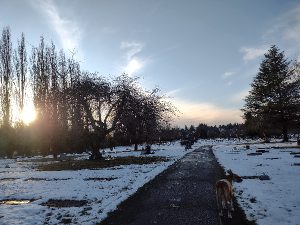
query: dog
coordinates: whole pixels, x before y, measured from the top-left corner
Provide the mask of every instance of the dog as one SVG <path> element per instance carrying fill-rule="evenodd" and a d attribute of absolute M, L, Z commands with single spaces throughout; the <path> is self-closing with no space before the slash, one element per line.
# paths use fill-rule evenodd
<path fill-rule="evenodd" d="M 227 212 L 228 218 L 232 218 L 231 212 L 234 211 L 233 204 L 233 187 L 232 185 L 233 181 L 237 182 L 241 182 L 242 178 L 235 174 L 230 170 L 227 171 L 228 174 L 225 179 L 218 180 L 216 183 L 216 195 L 218 208 L 219 212 L 219 216 L 223 216 L 223 211 L 227 210 Z"/>

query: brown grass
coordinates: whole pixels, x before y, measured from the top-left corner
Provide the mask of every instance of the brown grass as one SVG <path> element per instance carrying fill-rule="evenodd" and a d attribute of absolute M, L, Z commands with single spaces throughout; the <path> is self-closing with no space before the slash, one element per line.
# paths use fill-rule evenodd
<path fill-rule="evenodd" d="M 51 207 L 63 208 L 64 207 L 81 207 L 87 204 L 89 202 L 85 200 L 66 200 L 54 199 L 50 199 L 46 202 L 41 204 L 41 205 Z"/>
<path fill-rule="evenodd" d="M 294 149 L 297 148 L 295 149 L 300 149 L 300 146 L 298 145 L 296 146 L 284 146 L 272 147 L 270 148 L 277 149 L 292 149 L 290 148 Z"/>
<path fill-rule="evenodd" d="M 91 169 L 95 169 L 111 167 L 119 166 L 124 165 L 136 164 L 140 165 L 145 164 L 149 164 L 159 162 L 164 162 L 169 161 L 164 157 L 117 157 L 119 158 L 115 158 L 107 160 L 99 160 L 95 161 L 89 160 L 76 160 L 57 162 L 45 165 L 40 165 L 38 166 L 38 170 L 45 171 L 53 171 L 72 170 Z"/>

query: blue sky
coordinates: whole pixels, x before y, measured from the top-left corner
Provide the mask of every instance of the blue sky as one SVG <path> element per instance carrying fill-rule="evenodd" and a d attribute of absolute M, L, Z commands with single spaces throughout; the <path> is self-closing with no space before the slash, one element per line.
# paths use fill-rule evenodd
<path fill-rule="evenodd" d="M 149 89 L 159 86 L 163 93 L 168 95 L 181 112 L 175 122 L 180 125 L 187 124 L 197 124 L 203 122 L 211 125 L 232 122 L 242 122 L 240 109 L 244 104 L 243 100 L 257 71 L 263 55 L 271 45 L 276 44 L 291 59 L 298 59 L 300 54 L 300 1 L 286 0 L 229 0 L 225 1 L 217 0 L 189 0 L 185 1 L 173 0 L 109 0 L 105 1 L 97 0 L 0 0 L 0 28 L 9 25 L 15 41 L 24 31 L 28 45 L 37 45 L 40 35 L 44 36 L 47 41 L 53 40 L 58 47 L 70 52 L 75 50 L 76 56 L 81 62 L 83 68 L 92 71 L 97 71 L 103 75 L 120 75 L 123 71 L 132 76 L 139 76 L 144 87 Z"/>

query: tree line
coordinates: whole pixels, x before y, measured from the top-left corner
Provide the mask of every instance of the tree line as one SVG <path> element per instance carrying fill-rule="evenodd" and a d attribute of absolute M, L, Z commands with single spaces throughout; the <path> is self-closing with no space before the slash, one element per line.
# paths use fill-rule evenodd
<path fill-rule="evenodd" d="M 288 141 L 288 133 L 299 133 L 300 123 L 300 67 L 298 62 L 288 60 L 285 56 L 276 46 L 272 46 L 266 54 L 254 79 L 249 94 L 245 100 L 246 104 L 242 110 L 245 120 L 245 124 L 230 124 L 218 126 L 211 126 L 201 123 L 196 127 L 192 126 L 183 129 L 170 126 L 170 121 L 177 111 L 156 88 L 152 90 L 145 90 L 139 83 L 138 77 L 130 77 L 125 74 L 117 77 L 107 77 L 81 69 L 80 64 L 73 55 L 69 56 L 62 50 L 57 50 L 53 42 L 47 44 L 42 36 L 37 46 L 32 46 L 29 54 L 23 32 L 18 41 L 17 46 L 13 48 L 11 33 L 9 27 L 5 27 L 2 31 L 0 43 L 0 156 L 11 157 L 15 151 L 22 155 L 28 155 L 37 153 L 58 155 L 63 152 L 82 152 L 88 150 L 92 152 L 91 159 L 98 159 L 102 157 L 99 149 L 106 147 L 134 144 L 136 151 L 139 143 L 164 142 L 178 140 L 192 140 L 218 138 L 263 137 L 267 140 L 272 135 L 281 135 L 284 141 Z M 37 116 L 36 120 L 26 125 L 20 116 L 29 100 L 33 102 Z"/>
<path fill-rule="evenodd" d="M 98 74 L 82 70 L 79 63 L 73 55 L 67 56 L 63 50 L 58 51 L 54 43 L 47 44 L 42 36 L 37 47 L 33 46 L 29 55 L 27 48 L 24 34 L 22 33 L 15 50 L 12 45 L 11 34 L 9 27 L 4 27 L 0 41 L 0 93 L 1 111 L 0 116 L 1 120 L 0 135 L 0 155 L 11 157 L 16 150 L 20 155 L 41 153 L 45 155 L 52 154 L 56 157 L 60 152 L 82 152 L 88 150 L 92 152 L 91 159 L 98 159 L 102 157 L 99 148 L 110 147 L 121 144 L 133 144 L 146 143 L 150 144 L 161 139 L 165 139 L 163 130 L 168 130 L 170 121 L 177 111 L 156 88 L 152 90 L 146 90 L 139 85 L 138 78 L 133 78 L 123 74 L 117 77 L 105 77 Z M 28 100 L 33 102 L 37 116 L 35 121 L 28 125 L 23 122 L 20 116 Z"/>

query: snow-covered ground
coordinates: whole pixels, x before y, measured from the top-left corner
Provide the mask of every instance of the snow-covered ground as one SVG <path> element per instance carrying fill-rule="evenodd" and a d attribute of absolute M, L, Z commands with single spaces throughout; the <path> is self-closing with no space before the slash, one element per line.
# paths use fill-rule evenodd
<path fill-rule="evenodd" d="M 94 224 L 106 217 L 108 212 L 116 209 L 116 206 L 138 190 L 137 189 L 152 179 L 176 161 L 192 150 L 186 151 L 178 142 L 170 145 L 151 146 L 155 153 L 149 156 L 163 156 L 168 158 L 168 162 L 161 162 L 144 165 L 126 165 L 102 169 L 92 170 L 64 171 L 36 171 L 34 162 L 24 162 L 24 159 L 16 160 L 0 159 L 0 224 L 5 225 L 20 224 L 24 225 L 41 224 L 58 224 L 63 218 L 72 220 L 72 224 Z M 46 202 L 50 199 L 87 200 L 87 205 L 80 207 L 73 207 L 57 208 L 40 205 Z M 111 151 L 107 149 L 105 155 L 113 157 L 136 156 L 141 156 L 141 152 L 137 152 L 131 151 L 125 147 L 119 147 Z M 36 199 L 28 204 L 14 205 L 1 204 L 1 201 L 7 199 Z M 80 159 L 88 158 L 89 154 L 84 154 L 75 156 Z M 199 144 L 194 144 L 193 149 L 199 147 Z"/>
<path fill-rule="evenodd" d="M 255 220 L 260 225 L 272 225 L 276 224 L 285 225 L 300 225 L 300 158 L 296 158 L 293 153 L 300 152 L 300 148 L 289 148 L 289 146 L 293 146 L 297 143 L 292 143 L 250 144 L 250 149 L 246 149 L 246 144 L 218 144 L 213 147 L 216 156 L 219 162 L 226 170 L 230 169 L 235 173 L 241 176 L 257 176 L 266 175 L 270 177 L 270 180 L 250 179 L 244 179 L 242 183 L 234 183 L 236 195 L 240 204 L 246 212 L 248 219 Z M 263 155 L 247 155 L 250 153 L 254 153 L 258 150 L 265 150 L 270 152 L 261 153 Z"/>
<path fill-rule="evenodd" d="M 72 220 L 72 224 L 95 224 L 106 217 L 107 213 L 116 209 L 117 205 L 136 192 L 138 188 L 145 184 L 187 153 L 203 145 L 213 145 L 213 150 L 220 164 L 241 176 L 257 176 L 265 175 L 269 176 L 271 180 L 249 179 L 244 179 L 242 183 L 234 184 L 238 201 L 245 211 L 248 219 L 257 221 L 258 225 L 271 225 L 275 224 L 286 225 L 300 225 L 300 159 L 289 153 L 300 152 L 298 148 L 288 148 L 296 143 L 280 143 L 260 144 L 258 140 L 249 145 L 251 149 L 246 149 L 245 141 L 233 140 L 219 140 L 200 141 L 194 145 L 192 150 L 186 151 L 178 142 L 171 145 L 152 146 L 156 153 L 150 156 L 160 156 L 167 157 L 169 161 L 142 165 L 126 165 L 102 169 L 92 170 L 64 171 L 37 171 L 35 162 L 26 162 L 22 159 L 14 160 L 0 159 L 0 223 L 4 225 L 19 224 L 58 224 L 63 218 Z M 70 207 L 58 208 L 40 205 L 50 199 L 87 200 L 87 205 L 80 207 Z M 119 147 L 111 151 L 107 149 L 103 155 L 112 157 L 141 156 L 141 152 L 132 151 L 132 147 Z M 3 199 L 34 199 L 34 201 L 24 205 L 13 205 L 1 204 Z M 247 155 L 257 150 L 267 150 L 261 155 Z M 88 154 L 75 155 L 77 159 L 88 159 Z"/>

